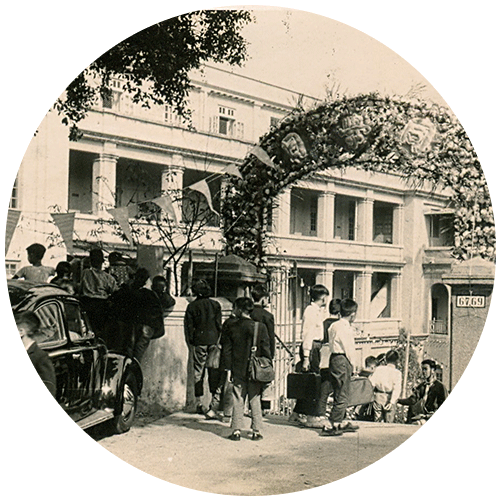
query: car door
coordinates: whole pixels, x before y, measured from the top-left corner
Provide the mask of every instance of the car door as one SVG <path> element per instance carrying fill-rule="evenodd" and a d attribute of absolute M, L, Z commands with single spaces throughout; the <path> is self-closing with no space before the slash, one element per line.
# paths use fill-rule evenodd
<path fill-rule="evenodd" d="M 81 311 L 79 302 L 67 298 L 62 301 L 67 330 L 71 347 L 74 375 L 73 402 L 77 420 L 86 416 L 99 408 L 101 389 L 104 375 L 107 349 L 94 335 Z"/>

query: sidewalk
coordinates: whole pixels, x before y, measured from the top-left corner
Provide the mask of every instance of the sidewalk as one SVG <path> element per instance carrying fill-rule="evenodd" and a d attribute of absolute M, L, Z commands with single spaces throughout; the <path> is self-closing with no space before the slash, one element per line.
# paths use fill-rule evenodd
<path fill-rule="evenodd" d="M 230 432 L 229 425 L 218 421 L 207 421 L 203 416 L 184 413 L 176 413 L 156 420 L 139 418 L 133 428 L 126 434 L 96 438 L 101 445 L 118 457 L 144 472 L 174 484 L 206 492 L 233 495 L 263 495 L 280 494 L 300 491 L 329 483 L 356 472 L 382 458 L 416 432 L 419 427 L 396 424 L 380 424 L 361 422 L 359 431 L 338 437 L 322 437 L 319 430 L 302 428 L 290 425 L 285 417 L 264 416 L 263 441 L 253 442 L 243 432 L 241 441 L 235 442 L 226 439 Z M 251 419 L 245 419 L 249 428 Z"/>

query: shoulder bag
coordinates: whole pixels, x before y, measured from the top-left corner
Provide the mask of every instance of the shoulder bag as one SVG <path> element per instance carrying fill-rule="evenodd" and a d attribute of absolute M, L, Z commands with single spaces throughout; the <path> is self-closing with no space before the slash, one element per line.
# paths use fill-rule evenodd
<path fill-rule="evenodd" d="M 220 343 L 221 335 L 220 333 L 217 343 L 208 347 L 208 352 L 206 364 L 206 368 L 217 369 L 220 367 L 221 351 L 222 347 Z"/>
<path fill-rule="evenodd" d="M 249 380 L 262 383 L 269 383 L 273 381 L 275 376 L 272 362 L 269 358 L 262 356 L 256 356 L 257 348 L 257 343 L 259 323 L 255 321 L 254 326 L 254 331 L 253 340 L 249 362 Z"/>

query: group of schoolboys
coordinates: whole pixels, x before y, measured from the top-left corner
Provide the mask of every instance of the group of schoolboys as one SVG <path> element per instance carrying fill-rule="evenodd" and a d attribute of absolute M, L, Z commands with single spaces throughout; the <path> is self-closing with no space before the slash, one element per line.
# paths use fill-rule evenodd
<path fill-rule="evenodd" d="M 423 360 L 422 365 L 423 381 L 408 399 L 400 399 L 402 384 L 402 375 L 398 369 L 399 355 L 394 349 L 376 358 L 371 356 L 367 358 L 365 370 L 358 369 L 356 362 L 354 322 L 358 307 L 355 301 L 348 298 L 341 301 L 331 301 L 329 307 L 330 318 L 325 320 L 324 311 L 329 293 L 328 289 L 322 285 L 314 285 L 310 291 L 311 302 L 304 311 L 302 323 L 302 344 L 300 349 L 301 371 L 319 373 L 321 378 L 320 394 L 318 398 L 302 399 L 298 400 L 288 421 L 312 428 L 321 428 L 323 436 L 339 436 L 346 432 L 356 432 L 360 427 L 348 418 L 348 410 L 352 375 L 356 373 L 369 377 L 374 392 L 373 401 L 369 406 L 372 421 L 394 423 L 397 404 L 409 406 L 407 423 L 421 423 L 430 417 L 444 401 L 447 395 L 445 387 L 436 377 L 437 363 L 432 360 Z M 354 417 L 366 412 L 368 405 L 355 409 Z M 333 395 L 333 402 L 328 416 L 327 403 L 330 395 Z"/>

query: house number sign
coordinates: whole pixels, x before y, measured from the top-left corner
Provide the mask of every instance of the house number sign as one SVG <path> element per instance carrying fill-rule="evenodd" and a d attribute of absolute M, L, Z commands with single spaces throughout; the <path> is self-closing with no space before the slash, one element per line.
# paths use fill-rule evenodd
<path fill-rule="evenodd" d="M 485 296 L 457 296 L 457 307 L 468 308 L 485 308 Z"/>

